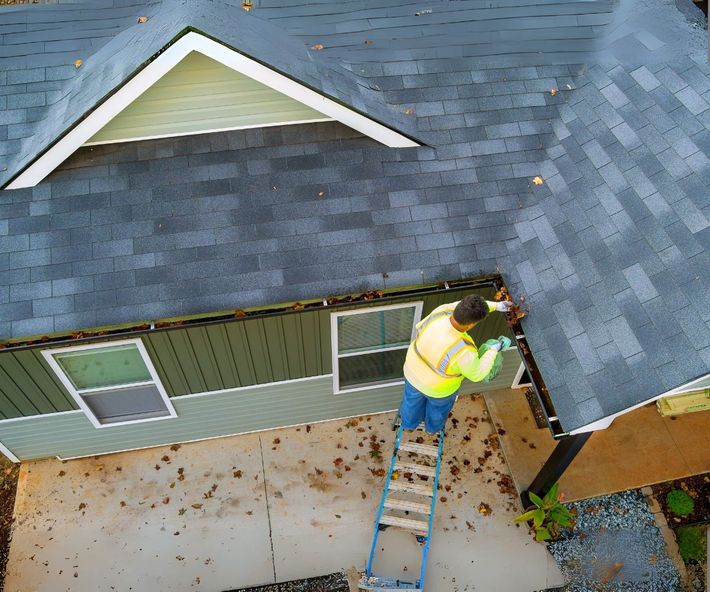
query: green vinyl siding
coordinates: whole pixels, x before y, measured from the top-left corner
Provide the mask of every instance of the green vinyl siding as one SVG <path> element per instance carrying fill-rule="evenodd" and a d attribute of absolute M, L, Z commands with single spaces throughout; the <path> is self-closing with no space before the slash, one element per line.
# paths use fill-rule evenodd
<path fill-rule="evenodd" d="M 201 326 L 189 326 L 168 331 L 158 331 L 141 335 L 142 341 L 169 397 L 324 375 L 332 373 L 330 326 L 330 312 L 381 306 L 390 302 L 369 301 L 337 309 L 305 310 L 290 314 L 247 318 Z M 78 408 L 37 349 L 0 352 L 0 418 L 12 418 L 71 410 Z M 460 289 L 422 296 L 413 296 L 405 301 L 423 301 L 423 317 L 439 305 L 457 300 L 469 293 L 478 293 L 489 299 L 493 298 L 493 288 Z M 502 334 L 512 336 L 502 314 L 495 313 L 489 315 L 470 332 L 477 343 Z"/>
<path fill-rule="evenodd" d="M 20 459 L 25 460 L 54 456 L 65 458 L 98 454 L 202 439 L 338 418 L 369 414 L 397 409 L 402 395 L 402 385 L 395 385 L 334 396 L 331 374 L 304 380 L 271 384 L 190 397 L 172 398 L 178 417 L 151 422 L 95 429 L 82 412 L 45 415 L 0 423 L 0 442 Z M 521 361 L 517 351 L 504 352 L 505 360 L 501 374 L 489 384 L 479 383 L 464 383 L 461 393 L 484 392 L 510 386 Z"/>
<path fill-rule="evenodd" d="M 325 115 L 198 52 L 192 52 L 95 134 L 87 143 L 113 142 L 141 138 L 195 133 L 213 130 L 265 126 L 289 123 L 330 119 Z"/>

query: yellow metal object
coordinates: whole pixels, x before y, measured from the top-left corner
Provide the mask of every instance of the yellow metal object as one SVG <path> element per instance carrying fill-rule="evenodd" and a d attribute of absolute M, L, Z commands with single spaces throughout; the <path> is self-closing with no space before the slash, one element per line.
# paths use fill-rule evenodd
<path fill-rule="evenodd" d="M 657 407 L 660 414 L 664 416 L 675 416 L 693 412 L 710 410 L 710 388 L 690 392 L 674 396 L 661 398 L 657 402 Z"/>

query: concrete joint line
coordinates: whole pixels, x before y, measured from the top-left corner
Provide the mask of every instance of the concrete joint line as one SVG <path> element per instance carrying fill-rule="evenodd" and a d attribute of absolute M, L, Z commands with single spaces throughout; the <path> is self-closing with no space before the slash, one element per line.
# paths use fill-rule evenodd
<path fill-rule="evenodd" d="M 268 525 L 269 525 L 269 539 L 272 557 L 273 582 L 277 584 L 275 564 L 275 557 L 273 541 L 273 536 L 272 525 L 270 515 L 270 511 L 267 486 L 265 466 L 263 451 L 263 444 L 261 435 L 259 435 L 259 441 L 261 460 L 264 483 L 264 491 Z"/>

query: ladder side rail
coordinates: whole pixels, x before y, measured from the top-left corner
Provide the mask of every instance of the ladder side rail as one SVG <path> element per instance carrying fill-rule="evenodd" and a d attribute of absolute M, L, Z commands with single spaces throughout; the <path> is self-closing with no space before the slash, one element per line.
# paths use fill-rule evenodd
<path fill-rule="evenodd" d="M 438 453 L 437 457 L 436 468 L 433 487 L 433 494 L 431 502 L 431 510 L 429 515 L 427 539 L 426 539 L 422 554 L 422 560 L 419 583 L 419 586 L 423 589 L 425 585 L 425 572 L 428 552 L 431 540 L 436 499 L 438 494 L 438 484 L 442 457 L 444 437 L 445 433 L 443 428 L 439 435 Z"/>
<path fill-rule="evenodd" d="M 366 566 L 365 575 L 368 577 L 372 576 L 372 565 L 376 549 L 379 532 L 379 528 L 380 520 L 384 510 L 384 504 L 388 494 L 390 481 L 397 456 L 401 438 L 403 433 L 403 425 L 398 429 L 390 465 L 378 510 L 375 522 L 373 541 Z"/>

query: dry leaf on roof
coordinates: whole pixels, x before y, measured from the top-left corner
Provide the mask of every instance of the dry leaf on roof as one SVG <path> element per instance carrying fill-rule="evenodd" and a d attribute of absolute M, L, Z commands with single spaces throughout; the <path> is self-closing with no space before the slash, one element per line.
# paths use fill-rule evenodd
<path fill-rule="evenodd" d="M 243 0 L 242 4 L 242 8 L 246 11 L 248 12 L 252 9 L 253 5 L 253 4 L 252 0 Z"/>
<path fill-rule="evenodd" d="M 404 114 L 407 115 L 414 115 L 415 113 L 415 112 L 414 108 L 407 108 L 404 110 Z"/>
<path fill-rule="evenodd" d="M 551 96 L 556 96 L 556 95 L 558 92 L 559 91 L 555 88 L 551 88 L 549 92 L 550 92 Z"/>
<path fill-rule="evenodd" d="M 147 22 L 148 18 L 147 16 L 140 16 L 139 18 L 138 16 L 137 22 L 142 24 Z"/>
<path fill-rule="evenodd" d="M 542 178 L 543 177 L 537 176 L 533 178 L 533 184 L 538 185 L 542 185 L 544 182 Z"/>
<path fill-rule="evenodd" d="M 74 61 L 74 66 L 77 68 L 81 67 L 82 63 L 83 65 L 83 60 L 79 59 L 78 59 Z"/>
<path fill-rule="evenodd" d="M 317 44 L 313 44 L 315 45 L 311 46 L 311 49 L 319 51 L 320 50 L 324 49 L 324 45 L 319 43 Z"/>

